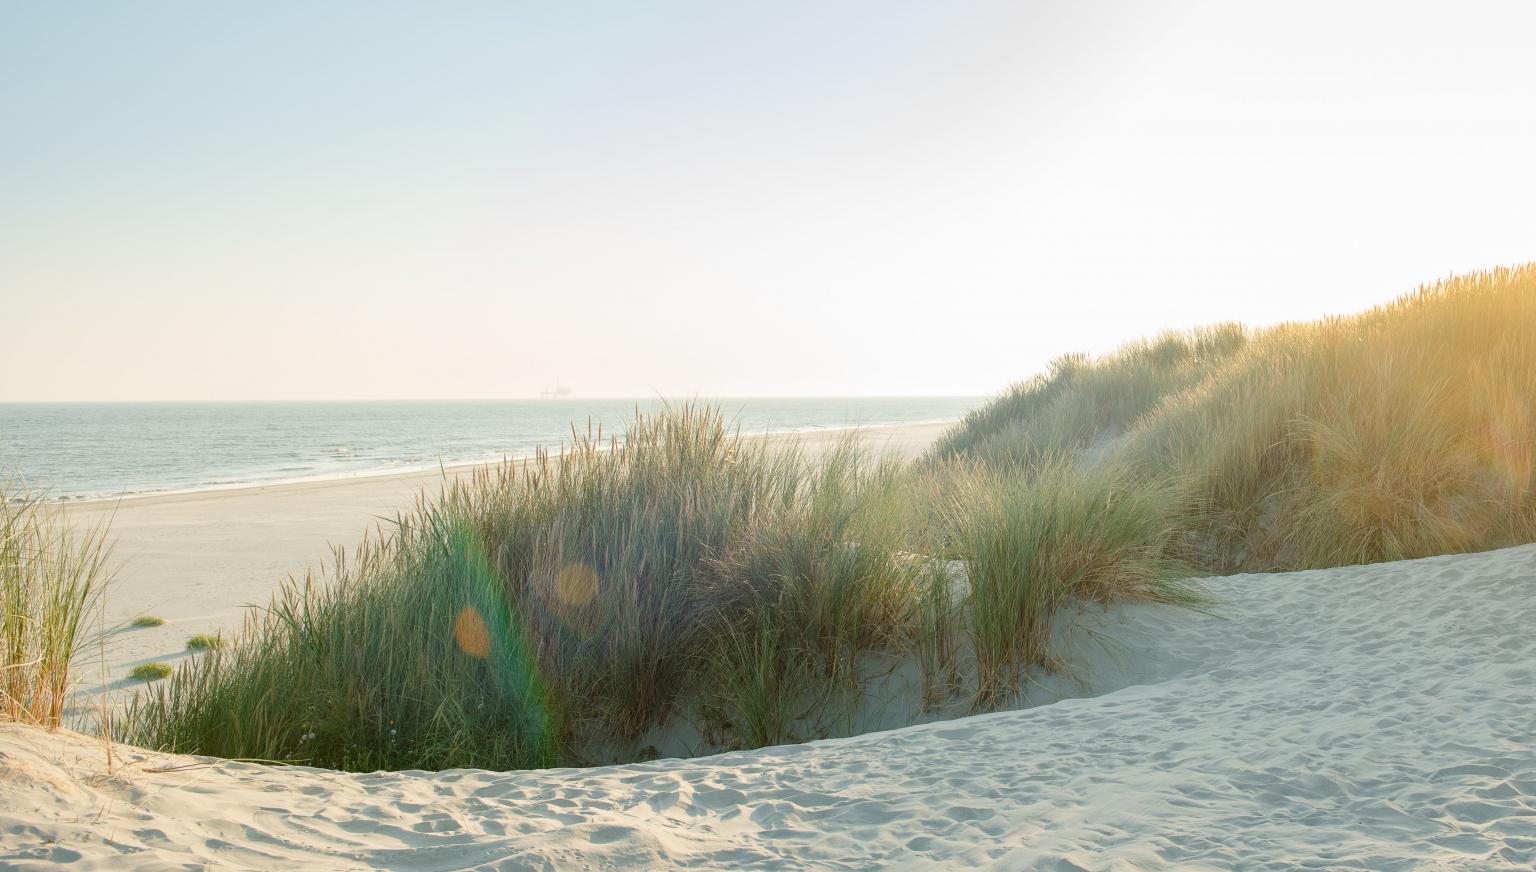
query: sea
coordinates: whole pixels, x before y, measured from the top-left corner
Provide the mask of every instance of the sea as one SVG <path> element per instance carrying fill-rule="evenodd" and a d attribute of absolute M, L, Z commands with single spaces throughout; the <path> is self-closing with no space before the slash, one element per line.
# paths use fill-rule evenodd
<path fill-rule="evenodd" d="M 561 398 L 536 400 L 418 401 L 0 403 L 0 481 L 12 499 L 22 491 L 62 501 L 386 474 L 529 456 L 540 446 L 555 448 L 571 439 L 573 430 L 620 436 L 637 413 L 653 413 L 670 404 L 663 400 Z M 715 406 L 743 435 L 956 420 L 985 400 L 975 397 L 862 397 L 858 398 L 768 398 L 691 400 Z"/>

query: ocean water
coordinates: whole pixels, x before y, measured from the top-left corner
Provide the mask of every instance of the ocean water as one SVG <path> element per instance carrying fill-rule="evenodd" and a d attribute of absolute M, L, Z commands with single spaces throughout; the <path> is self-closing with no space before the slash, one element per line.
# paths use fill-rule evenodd
<path fill-rule="evenodd" d="M 603 435 L 619 435 L 635 413 L 660 409 L 661 400 L 563 400 L 458 401 L 0 404 L 0 480 L 22 478 L 31 491 L 66 499 L 235 487 L 250 484 L 369 475 L 531 455 L 537 446 L 554 446 L 570 437 L 572 426 L 601 428 Z M 746 434 L 953 420 L 982 403 L 982 398 L 901 398 L 711 399 Z"/>

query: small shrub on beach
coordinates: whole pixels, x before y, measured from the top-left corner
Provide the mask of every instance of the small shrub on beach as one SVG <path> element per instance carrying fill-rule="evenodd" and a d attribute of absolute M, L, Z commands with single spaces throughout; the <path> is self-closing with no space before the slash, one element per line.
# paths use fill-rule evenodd
<path fill-rule="evenodd" d="M 147 615 L 140 615 L 130 621 L 130 626 L 137 628 L 149 628 L 161 626 L 165 624 L 165 620 L 157 616 Z"/>
<path fill-rule="evenodd" d="M 159 662 L 152 662 L 139 665 L 130 670 L 129 675 L 131 679 L 147 682 L 155 681 L 166 678 L 172 674 L 172 669 L 169 665 Z"/>
<path fill-rule="evenodd" d="M 186 643 L 186 650 L 195 652 L 212 650 L 223 647 L 224 641 L 220 635 L 198 634 L 189 638 Z"/>

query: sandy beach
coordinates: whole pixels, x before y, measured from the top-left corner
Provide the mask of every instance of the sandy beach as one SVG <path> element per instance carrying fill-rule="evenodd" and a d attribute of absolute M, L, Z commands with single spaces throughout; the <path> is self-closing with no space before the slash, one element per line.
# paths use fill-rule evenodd
<path fill-rule="evenodd" d="M 1536 3 L 1131 3 L 402 3 L 348 10 L 331 4 L 11 3 L 0 16 L 0 720 L 0 872 L 56 870 L 591 870 L 1536 872 L 1536 217 L 1528 132 L 1536 135 Z"/>
<path fill-rule="evenodd" d="M 82 702 L 105 690 L 121 695 L 139 684 L 123 678 L 131 667 L 151 661 L 173 663 L 187 656 L 185 641 L 194 634 L 237 632 L 248 605 L 264 605 L 283 580 L 329 561 L 333 545 L 351 549 L 365 533 L 390 522 L 422 493 L 434 494 L 448 481 L 472 474 L 480 466 L 468 465 L 433 471 L 64 504 L 69 517 L 77 525 L 88 526 L 110 521 L 116 576 L 106 603 L 105 625 L 118 628 L 140 614 L 165 618 L 163 627 L 109 629 L 103 650 L 80 670 Z M 856 430 L 867 449 L 909 458 L 921 453 L 950 424 L 923 423 Z M 778 444 L 797 443 L 811 453 L 835 444 L 849 431 L 830 430 L 761 436 Z"/>
<path fill-rule="evenodd" d="M 81 735 L 0 725 L 0 827 L 6 868 L 41 869 L 66 861 L 84 869 L 212 867 L 365 869 L 950 868 L 1029 869 L 1530 869 L 1536 858 L 1536 636 L 1536 545 L 1486 553 L 1297 573 L 1224 577 L 1202 583 L 1217 603 L 1209 615 L 1166 606 L 1126 606 L 1079 621 L 1080 640 L 1105 639 L 1087 698 L 850 738 L 697 759 L 581 770 L 340 773 L 112 749 Z"/>

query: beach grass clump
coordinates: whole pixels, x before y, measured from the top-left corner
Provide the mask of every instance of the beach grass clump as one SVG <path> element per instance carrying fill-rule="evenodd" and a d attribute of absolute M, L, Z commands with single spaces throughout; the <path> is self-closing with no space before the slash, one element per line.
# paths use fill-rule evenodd
<path fill-rule="evenodd" d="M 851 442 L 846 442 L 816 464 L 805 466 L 798 497 L 747 527 L 731 546 L 706 562 L 704 588 L 715 609 L 713 641 L 703 647 L 703 672 L 710 677 L 702 707 L 706 719 L 723 734 L 736 736 L 730 747 L 756 747 L 806 737 L 841 735 L 856 731 L 855 716 L 877 662 L 899 656 L 910 638 L 913 594 L 925 569 L 902 555 L 908 536 L 905 507 L 907 470 L 890 462 L 868 464 Z"/>
<path fill-rule="evenodd" d="M 803 738 L 799 727 L 823 702 L 830 689 L 817 681 L 812 660 L 796 647 L 796 637 L 781 614 L 767 605 L 752 609 L 725 626 L 708 660 L 704 662 L 713 680 L 703 688 L 702 709 L 721 746 L 751 748 L 792 743 Z"/>
<path fill-rule="evenodd" d="M 478 493 L 462 491 L 450 497 L 451 510 L 471 518 L 496 557 L 496 570 L 550 668 L 547 673 L 565 701 L 573 735 L 590 732 L 620 740 L 634 737 L 671 714 L 695 665 L 694 655 L 720 610 L 704 581 L 703 568 L 759 517 L 800 498 L 798 461 L 790 455 L 771 456 L 733 436 L 718 417 L 686 408 L 677 414 L 642 418 L 606 452 L 598 439 L 582 438 L 558 461 L 544 460 L 522 479 L 496 483 Z"/>
<path fill-rule="evenodd" d="M 287 583 L 266 610 L 248 614 L 244 631 L 230 643 L 182 665 L 170 679 L 136 698 L 115 726 L 119 735 L 146 746 L 246 758 L 307 763 L 351 770 L 475 765 L 506 769 L 554 763 L 552 722 L 556 720 L 505 601 L 498 596 L 484 550 L 468 529 L 434 515 L 395 538 L 365 540 L 351 555 L 338 554 L 329 579 L 307 577 Z"/>
<path fill-rule="evenodd" d="M 152 615 L 138 615 L 129 622 L 129 626 L 136 628 L 150 628 L 162 626 L 166 623 L 164 619 L 160 617 Z"/>
<path fill-rule="evenodd" d="M 169 665 L 161 662 L 151 662 L 138 665 L 130 670 L 129 677 L 135 680 L 146 682 L 158 681 L 171 675 L 173 670 Z"/>
<path fill-rule="evenodd" d="M 185 647 L 187 651 L 195 652 L 206 651 L 222 648 L 224 644 L 224 640 L 220 634 L 197 634 L 188 638 Z"/>
<path fill-rule="evenodd" d="M 968 584 L 963 599 L 964 623 L 975 668 L 973 709 L 994 710 L 1015 698 L 1029 669 L 1050 670 L 1056 666 L 1050 646 L 1052 620 L 1068 603 L 1134 600 L 1189 603 L 1195 598 L 1180 582 L 1190 572 L 1178 555 L 1178 523 L 1186 509 L 1187 485 L 1175 477 L 1143 474 L 1114 465 L 1059 458 L 1029 470 L 980 470 L 962 478 L 952 497 L 950 536 L 952 553 L 968 566 Z"/>
<path fill-rule="evenodd" d="M 899 468 L 868 462 L 851 444 L 818 460 L 739 438 L 712 408 L 687 407 L 637 419 L 620 441 L 576 433 L 568 451 L 477 475 L 399 519 L 391 533 L 336 561 L 330 579 L 290 583 L 233 643 L 183 666 L 172 679 L 136 701 L 119 724 L 119 736 L 148 747 L 355 769 L 472 766 L 503 769 L 626 758 L 639 752 L 644 735 L 685 713 L 710 710 L 724 746 L 747 747 L 788 736 L 773 706 L 813 725 L 829 719 L 804 709 L 799 675 L 840 683 L 840 699 L 858 691 L 857 652 L 897 646 L 909 568 L 895 557 Z M 788 668 L 784 681 L 761 671 Z"/>
<path fill-rule="evenodd" d="M 67 523 L 54 508 L 33 496 L 11 496 L 0 486 L 0 720 L 59 727 L 71 685 L 71 663 L 93 639 L 87 632 L 92 620 L 99 622 L 103 596 L 110 578 L 105 526 L 81 532 Z"/>

